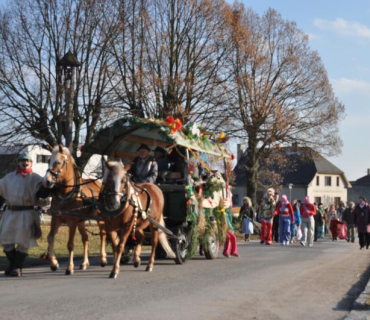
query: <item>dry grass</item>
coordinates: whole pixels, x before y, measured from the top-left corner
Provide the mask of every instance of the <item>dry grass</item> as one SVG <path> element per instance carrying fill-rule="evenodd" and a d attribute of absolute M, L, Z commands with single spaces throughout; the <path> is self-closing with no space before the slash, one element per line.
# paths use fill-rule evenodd
<path fill-rule="evenodd" d="M 39 247 L 30 249 L 29 256 L 26 260 L 25 267 L 34 265 L 47 264 L 50 262 L 40 259 L 40 257 L 43 253 L 47 252 L 47 236 L 49 232 L 50 226 L 42 225 L 42 238 L 38 240 Z M 61 226 L 56 237 L 55 242 L 55 250 L 58 260 L 63 260 L 67 259 L 68 255 L 67 245 L 68 235 L 68 227 L 64 226 Z M 100 238 L 101 237 L 89 234 L 89 256 L 98 256 L 100 251 Z M 77 231 L 75 239 L 75 258 L 82 257 L 83 249 L 82 243 L 78 231 Z M 0 254 L 0 270 L 4 270 L 7 264 L 7 261 L 5 255 L 1 249 Z M 100 229 L 96 226 L 86 226 L 87 230 L 94 233 L 98 233 Z M 112 254 L 112 249 L 109 244 L 106 249 L 108 254 Z"/>

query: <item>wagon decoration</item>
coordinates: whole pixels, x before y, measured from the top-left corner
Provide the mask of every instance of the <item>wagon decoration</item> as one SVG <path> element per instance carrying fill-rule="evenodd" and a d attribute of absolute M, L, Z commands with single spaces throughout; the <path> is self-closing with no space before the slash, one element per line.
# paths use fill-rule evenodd
<path fill-rule="evenodd" d="M 109 126 L 98 131 L 90 144 L 85 147 L 84 152 L 94 154 L 99 154 L 129 162 L 137 155 L 137 150 L 140 144 L 145 143 L 153 150 L 158 146 L 166 150 L 170 165 L 169 170 L 163 175 L 164 179 L 159 185 L 165 198 L 164 214 L 166 225 L 176 236 L 172 244 L 176 257 L 176 263 L 181 264 L 192 257 L 200 244 L 203 249 L 206 258 L 212 259 L 217 256 L 220 244 L 225 237 L 226 229 L 231 226 L 229 216 L 231 212 L 231 192 L 228 182 L 231 171 L 231 164 L 234 157 L 227 149 L 226 144 L 227 138 L 225 134 L 217 134 L 204 131 L 200 124 L 192 123 L 184 124 L 178 119 L 169 116 L 166 120 L 156 119 L 144 119 L 133 117 L 119 119 Z M 224 167 L 223 176 L 219 171 Z"/>

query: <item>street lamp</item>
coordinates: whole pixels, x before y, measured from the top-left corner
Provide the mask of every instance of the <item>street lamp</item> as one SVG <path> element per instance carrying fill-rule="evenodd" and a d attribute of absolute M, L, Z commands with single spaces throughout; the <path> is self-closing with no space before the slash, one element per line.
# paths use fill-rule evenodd
<path fill-rule="evenodd" d="M 289 201 L 291 202 L 291 193 L 293 185 L 291 182 L 288 186 L 290 191 L 290 197 Z"/>
<path fill-rule="evenodd" d="M 63 71 L 64 75 L 64 84 L 66 108 L 65 115 L 65 143 L 66 147 L 72 151 L 72 128 L 74 115 L 73 112 L 74 90 L 74 69 L 80 67 L 81 63 L 77 59 L 75 55 L 69 50 L 57 63 L 57 68 Z"/>

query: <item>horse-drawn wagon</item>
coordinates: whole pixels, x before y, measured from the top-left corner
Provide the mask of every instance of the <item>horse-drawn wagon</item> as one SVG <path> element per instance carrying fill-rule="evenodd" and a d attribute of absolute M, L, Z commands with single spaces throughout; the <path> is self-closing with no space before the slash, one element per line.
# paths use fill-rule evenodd
<path fill-rule="evenodd" d="M 124 163 L 130 163 L 137 154 L 138 145 L 145 143 L 153 150 L 156 146 L 166 150 L 169 166 L 163 171 L 159 173 L 160 181 L 157 186 L 162 190 L 164 197 L 164 210 L 163 214 L 168 234 L 168 229 L 172 231 L 173 235 L 170 240 L 176 256 L 175 260 L 179 265 L 193 256 L 199 244 L 206 258 L 211 259 L 217 257 L 219 246 L 225 234 L 225 229 L 231 217 L 231 193 L 228 183 L 233 156 L 227 151 L 222 137 L 216 137 L 206 133 L 202 133 L 197 125 L 193 124 L 183 127 L 179 121 L 170 117 L 165 121 L 161 121 L 148 119 L 124 118 L 101 130 L 96 134 L 92 142 L 86 146 L 84 152 L 108 156 L 111 159 L 120 159 Z M 134 246 L 133 242 L 129 240 L 127 244 Z M 162 252 L 157 249 L 157 257 Z"/>

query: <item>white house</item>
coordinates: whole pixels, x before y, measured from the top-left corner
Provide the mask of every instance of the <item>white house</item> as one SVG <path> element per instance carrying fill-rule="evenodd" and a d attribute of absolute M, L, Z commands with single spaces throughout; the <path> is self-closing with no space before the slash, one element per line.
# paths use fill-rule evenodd
<path fill-rule="evenodd" d="M 282 175 L 284 179 L 280 187 L 276 188 L 279 194 L 286 194 L 289 199 L 297 199 L 302 200 L 306 195 L 310 196 L 312 202 L 323 203 L 326 207 L 330 204 L 338 205 L 341 200 L 347 202 L 347 190 L 351 185 L 344 172 L 335 166 L 321 155 L 312 150 L 295 147 L 296 148 L 280 148 L 278 152 L 284 152 L 292 164 L 292 169 Z M 234 170 L 236 177 L 236 184 L 233 189 L 234 201 L 234 205 L 241 205 L 242 199 L 246 194 L 245 179 L 245 166 L 243 165 L 248 155 L 244 153 L 238 162 Z M 261 187 L 257 194 L 257 199 L 262 198 L 264 191 Z M 307 150 L 310 150 L 310 157 L 302 156 L 303 150 L 307 155 Z"/>

